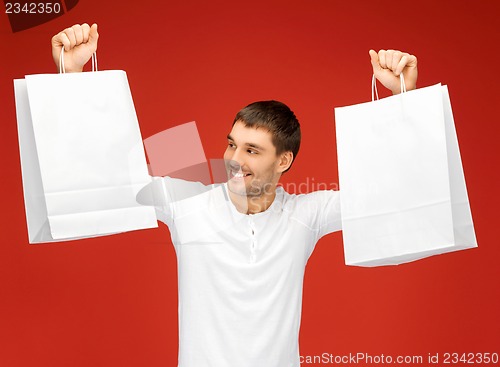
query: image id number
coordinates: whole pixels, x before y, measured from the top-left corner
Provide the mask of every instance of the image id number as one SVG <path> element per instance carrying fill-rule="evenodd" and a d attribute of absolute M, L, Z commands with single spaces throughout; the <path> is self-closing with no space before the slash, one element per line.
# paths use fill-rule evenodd
<path fill-rule="evenodd" d="M 6 3 L 6 14 L 18 14 L 22 13 L 29 14 L 53 14 L 51 13 L 59 14 L 61 11 L 61 7 L 60 3 L 38 3 L 32 2 L 34 3 L 26 3 L 23 5 L 19 3 Z"/>
<path fill-rule="evenodd" d="M 444 353 L 443 356 L 444 357 L 443 362 L 445 364 L 488 364 L 490 363 L 495 364 L 499 362 L 499 357 L 498 353 Z"/>

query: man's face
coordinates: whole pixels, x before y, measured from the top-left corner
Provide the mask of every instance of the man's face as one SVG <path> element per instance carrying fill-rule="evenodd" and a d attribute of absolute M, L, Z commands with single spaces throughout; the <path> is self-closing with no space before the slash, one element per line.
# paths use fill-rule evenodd
<path fill-rule="evenodd" d="M 245 127 L 243 122 L 237 120 L 228 136 L 228 145 L 224 154 L 224 160 L 226 169 L 228 176 L 228 187 L 231 192 L 239 195 L 257 198 L 265 194 L 269 194 L 270 190 L 274 190 L 282 171 L 280 167 L 280 158 L 276 154 L 276 149 L 272 141 L 272 134 L 267 129 L 261 128 Z"/>

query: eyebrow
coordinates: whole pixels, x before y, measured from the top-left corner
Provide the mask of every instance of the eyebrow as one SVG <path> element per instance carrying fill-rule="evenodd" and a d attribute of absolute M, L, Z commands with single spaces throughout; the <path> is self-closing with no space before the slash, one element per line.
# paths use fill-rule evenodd
<path fill-rule="evenodd" d="M 246 146 L 250 147 L 263 151 L 265 151 L 265 148 L 256 144 L 250 143 L 245 143 Z M 229 133 L 227 136 L 227 139 L 233 141 L 234 143 L 234 140 Z"/>

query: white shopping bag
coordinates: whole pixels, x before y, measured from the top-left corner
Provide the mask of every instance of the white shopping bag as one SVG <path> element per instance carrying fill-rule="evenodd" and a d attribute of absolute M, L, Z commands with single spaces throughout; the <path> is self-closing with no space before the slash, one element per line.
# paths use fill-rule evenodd
<path fill-rule="evenodd" d="M 136 199 L 137 192 L 150 182 L 140 131 L 126 75 L 124 71 L 102 71 L 96 72 L 30 75 L 14 82 L 25 204 L 30 244 L 82 238 L 140 229 L 158 227 L 153 206 L 140 205 Z"/>
<path fill-rule="evenodd" d="M 447 86 L 438 85 L 419 89 L 371 102 L 335 109 L 342 220 L 345 259 L 346 265 L 371 266 L 400 264 L 436 254 L 477 247 Z"/>

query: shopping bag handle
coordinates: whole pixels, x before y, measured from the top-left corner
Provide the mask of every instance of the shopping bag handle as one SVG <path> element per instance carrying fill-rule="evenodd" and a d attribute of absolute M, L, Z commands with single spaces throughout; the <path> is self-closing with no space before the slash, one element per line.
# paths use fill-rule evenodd
<path fill-rule="evenodd" d="M 376 99 L 379 100 L 378 92 L 376 82 L 376 78 L 374 74 L 373 73 L 372 80 L 372 100 L 373 102 L 376 95 Z M 401 93 L 405 93 L 407 92 L 403 74 L 402 72 L 400 75 L 400 81 Z"/>
<path fill-rule="evenodd" d="M 61 49 L 59 60 L 59 73 L 66 73 L 64 63 L 64 45 Z M 92 71 L 94 72 L 98 71 L 97 64 L 97 56 L 95 51 L 92 55 Z"/>

